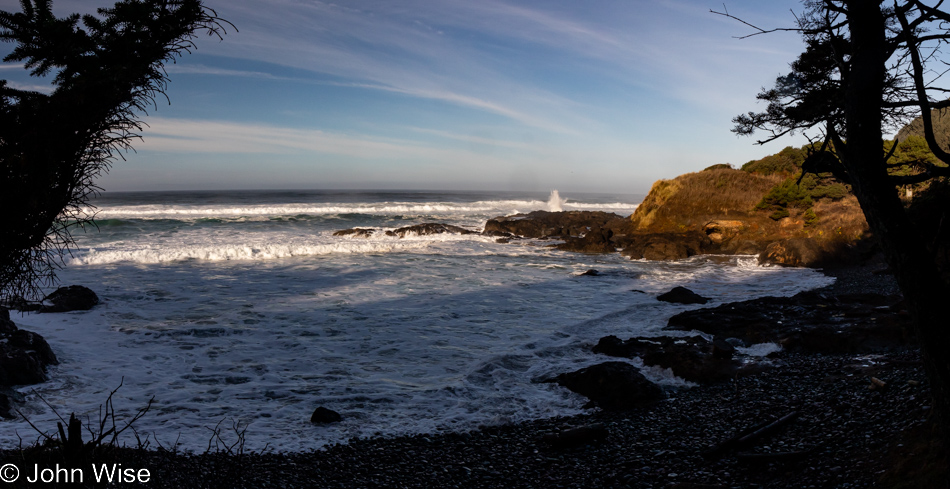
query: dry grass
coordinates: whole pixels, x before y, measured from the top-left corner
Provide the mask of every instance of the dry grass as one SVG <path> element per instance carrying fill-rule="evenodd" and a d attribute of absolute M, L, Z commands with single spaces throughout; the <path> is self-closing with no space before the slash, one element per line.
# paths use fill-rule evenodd
<path fill-rule="evenodd" d="M 755 206 L 766 192 L 782 180 L 781 176 L 764 176 L 731 169 L 716 169 L 695 173 L 684 174 L 671 180 L 661 180 L 655 183 L 649 194 L 631 217 L 632 222 L 639 230 L 649 232 L 680 232 L 699 228 L 711 219 L 751 215 Z"/>

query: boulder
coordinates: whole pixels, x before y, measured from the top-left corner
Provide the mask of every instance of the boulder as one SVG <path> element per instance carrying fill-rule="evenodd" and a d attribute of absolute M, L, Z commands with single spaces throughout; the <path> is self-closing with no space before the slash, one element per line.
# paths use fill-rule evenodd
<path fill-rule="evenodd" d="M 339 413 L 321 406 L 315 409 L 310 419 L 310 423 L 320 425 L 334 423 L 342 421 L 342 417 Z"/>
<path fill-rule="evenodd" d="M 588 397 L 591 401 L 584 407 L 592 407 L 597 406 L 607 410 L 621 410 L 634 408 L 655 402 L 664 398 L 664 394 L 660 387 L 646 379 L 637 368 L 628 363 L 613 361 L 599 364 L 581 369 L 577 371 L 558 375 L 554 381 L 574 392 Z"/>
<path fill-rule="evenodd" d="M 80 310 L 88 310 L 99 303 L 99 298 L 93 291 L 86 287 L 78 285 L 70 285 L 72 286 L 61 287 L 44 298 L 43 305 L 39 308 L 38 312 L 44 313 L 59 312 L 66 312 Z"/>
<path fill-rule="evenodd" d="M 666 302 L 684 304 L 706 304 L 710 299 L 703 297 L 684 287 L 678 286 L 665 293 L 657 296 L 657 300 Z"/>
<path fill-rule="evenodd" d="M 730 338 L 730 342 L 748 345 L 767 342 L 779 343 L 786 350 L 825 353 L 864 353 L 903 348 L 914 342 L 912 322 L 900 296 L 886 296 L 878 294 L 844 294 L 835 296 L 819 291 L 806 291 L 791 297 L 766 297 L 714 307 L 683 312 L 670 318 L 667 328 L 676 330 L 699 331 L 722 338 Z"/>
<path fill-rule="evenodd" d="M 0 386 L 25 385 L 40 383 L 47 379 L 45 370 L 48 365 L 58 364 L 58 360 L 49 345 L 41 335 L 31 332 L 18 329 L 12 321 L 0 318 Z"/>
<path fill-rule="evenodd" d="M 645 365 L 671 369 L 675 376 L 692 382 L 703 383 L 711 383 L 727 380 L 735 375 L 741 364 L 733 359 L 734 348 L 726 342 L 711 342 L 699 336 L 682 338 L 670 337 L 635 338 L 622 340 L 615 336 L 608 336 L 600 339 L 593 352 L 616 357 L 629 358 L 640 357 Z"/>

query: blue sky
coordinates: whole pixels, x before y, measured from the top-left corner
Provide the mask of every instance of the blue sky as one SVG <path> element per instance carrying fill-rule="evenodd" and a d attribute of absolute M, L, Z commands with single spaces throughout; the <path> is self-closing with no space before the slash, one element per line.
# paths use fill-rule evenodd
<path fill-rule="evenodd" d="M 723 9 L 722 1 L 686 0 L 566 0 L 364 0 L 329 3 L 312 0 L 209 0 L 205 3 L 238 27 L 221 41 L 201 36 L 196 52 L 169 66 L 171 106 L 163 102 L 145 118 L 144 139 L 98 183 L 106 190 L 270 188 L 352 188 L 563 191 L 646 193 L 653 181 L 727 162 L 737 165 L 805 141 L 791 137 L 762 147 L 730 133 L 732 116 L 763 107 L 754 100 L 761 86 L 770 86 L 803 48 L 796 33 L 778 33 L 739 40 L 750 28 L 709 11 Z M 789 26 L 802 5 L 794 1 L 726 1 L 729 12 L 764 27 Z M 58 16 L 111 5 L 106 1 L 53 1 Z M 18 66 L 2 66 L 0 76 L 21 87 L 36 84 Z M 0 0 L 0 10 L 19 10 L 19 1 Z"/>

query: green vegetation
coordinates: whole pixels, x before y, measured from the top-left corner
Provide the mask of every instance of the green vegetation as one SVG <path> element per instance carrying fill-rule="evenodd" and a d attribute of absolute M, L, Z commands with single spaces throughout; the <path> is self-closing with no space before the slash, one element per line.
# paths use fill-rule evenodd
<path fill-rule="evenodd" d="M 721 170 L 724 169 L 733 169 L 732 165 L 727 163 L 723 163 L 719 164 L 715 164 L 708 167 L 701 171 Z"/>
<path fill-rule="evenodd" d="M 807 146 L 798 149 L 788 146 L 778 153 L 761 159 L 751 161 L 743 165 L 740 169 L 743 171 L 765 175 L 777 174 L 790 175 L 799 171 L 807 155 L 806 150 Z"/>

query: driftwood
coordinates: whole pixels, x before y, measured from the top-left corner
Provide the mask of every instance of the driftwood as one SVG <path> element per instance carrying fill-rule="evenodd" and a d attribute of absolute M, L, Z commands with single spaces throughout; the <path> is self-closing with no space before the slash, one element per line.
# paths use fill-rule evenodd
<path fill-rule="evenodd" d="M 714 459 L 731 450 L 754 446 L 757 441 L 775 433 L 795 419 L 799 416 L 799 411 L 794 411 L 774 421 L 766 421 L 758 424 L 741 432 L 727 440 L 718 444 L 703 452 L 702 456 L 707 459 Z"/>

